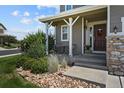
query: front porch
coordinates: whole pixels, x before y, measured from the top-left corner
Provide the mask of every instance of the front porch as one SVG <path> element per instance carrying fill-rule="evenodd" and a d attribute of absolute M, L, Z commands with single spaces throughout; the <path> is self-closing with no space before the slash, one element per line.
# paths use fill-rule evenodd
<path fill-rule="evenodd" d="M 60 13 L 60 15 L 55 16 L 45 19 L 40 20 L 45 23 L 46 27 L 46 52 L 47 56 L 49 54 L 48 47 L 48 28 L 49 30 L 50 26 L 54 26 L 55 28 L 55 50 L 57 54 L 65 54 L 69 55 L 69 58 L 72 58 L 73 61 L 75 61 L 76 65 L 80 65 L 77 63 L 80 61 L 82 61 L 84 66 L 84 64 L 89 66 L 93 64 L 96 68 L 96 65 L 99 65 L 97 62 L 101 62 L 100 65 L 103 66 L 104 66 L 103 69 L 106 65 L 106 38 L 105 38 L 107 34 L 107 6 L 84 6 L 84 8 L 67 11 L 67 13 Z M 100 56 L 102 55 L 104 59 L 100 59 L 99 57 L 99 53 L 101 53 Z M 66 35 L 61 33 L 65 32 L 67 35 L 68 36 L 64 36 Z M 91 62 L 88 60 L 90 57 Z M 98 53 L 98 55 L 96 54 L 95 56 L 95 53 Z M 77 60 L 78 62 L 76 62 L 76 58 Z M 96 62 L 95 62 L 96 60 L 98 61 Z M 65 39 L 66 37 L 66 41 Z M 94 62 L 92 62 L 93 60 Z M 83 56 L 80 56 L 81 55 Z M 92 59 L 93 58 L 95 59 Z M 82 66 L 82 63 L 81 64 Z"/>

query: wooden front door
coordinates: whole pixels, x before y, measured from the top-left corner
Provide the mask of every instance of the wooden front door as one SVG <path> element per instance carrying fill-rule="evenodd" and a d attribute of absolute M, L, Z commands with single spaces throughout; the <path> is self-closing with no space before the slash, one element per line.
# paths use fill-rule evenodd
<path fill-rule="evenodd" d="M 106 51 L 106 37 L 105 39 L 106 35 L 106 24 L 101 24 L 97 25 L 94 25 L 94 51 Z"/>

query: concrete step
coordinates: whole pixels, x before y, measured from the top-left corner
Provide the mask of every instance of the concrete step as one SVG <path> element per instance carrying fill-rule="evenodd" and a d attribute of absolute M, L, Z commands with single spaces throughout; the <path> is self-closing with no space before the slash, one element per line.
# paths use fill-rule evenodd
<path fill-rule="evenodd" d="M 98 69 L 107 71 L 108 70 L 106 66 L 97 64 L 95 65 L 96 64 L 83 63 L 76 63 L 73 65 L 77 66 L 90 68 Z"/>
<path fill-rule="evenodd" d="M 93 61 L 89 60 L 78 60 L 77 62 L 77 60 L 73 63 L 77 64 L 75 63 L 86 64 L 92 64 L 96 65 L 105 66 L 106 64 L 106 62 L 102 61 L 104 62 L 100 61 L 102 62 L 91 60 Z"/>
<path fill-rule="evenodd" d="M 86 61 L 91 62 L 96 62 L 101 63 L 102 62 L 106 62 L 106 59 L 104 58 L 98 58 L 92 57 L 94 58 L 90 57 L 74 57 L 76 58 L 72 58 L 76 61 L 83 61 L 88 62 Z"/>

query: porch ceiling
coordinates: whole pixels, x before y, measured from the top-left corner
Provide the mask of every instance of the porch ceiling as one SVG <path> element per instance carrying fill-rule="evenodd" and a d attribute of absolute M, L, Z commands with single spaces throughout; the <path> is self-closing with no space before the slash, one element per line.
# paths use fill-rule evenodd
<path fill-rule="evenodd" d="M 82 10 L 81 9 L 77 9 L 78 10 L 78 12 L 76 11 L 76 9 L 75 9 L 73 11 L 72 10 L 71 11 L 68 11 L 66 13 L 65 12 L 64 13 L 60 13 L 60 15 L 49 17 L 48 18 L 42 18 L 42 19 L 39 19 L 39 21 L 46 23 L 45 22 L 50 22 L 53 21 L 54 22 L 53 25 L 56 24 L 56 22 L 63 20 L 63 19 L 68 19 L 69 17 L 76 18 L 77 16 L 83 17 L 89 21 L 95 21 L 95 20 L 100 20 L 101 19 L 102 20 L 102 19 L 106 19 L 107 18 L 107 7 L 106 6 L 101 6 L 101 7 L 100 6 L 97 6 L 98 8 L 96 8 L 96 6 L 93 6 L 93 8 L 95 7 L 96 9 L 92 9 L 92 6 L 90 7 L 91 9 L 89 9 L 90 11 L 86 11 L 86 9 L 88 10 L 87 8 L 85 9 L 85 7 L 83 11 L 83 7 Z M 74 12 L 74 13 L 71 13 L 71 12 Z M 75 12 L 77 12 L 76 14 Z M 79 11 L 80 10 L 80 11 Z M 75 12 L 74 11 L 75 11 Z M 65 13 L 65 14 L 64 13 Z M 71 14 L 70 13 L 71 13 Z M 61 15 L 61 16 L 60 16 Z"/>
<path fill-rule="evenodd" d="M 52 25 L 54 25 L 52 26 L 59 24 L 57 23 L 63 21 L 63 19 L 69 20 L 67 19 L 70 17 L 71 17 L 75 19 L 77 16 L 84 17 L 84 19 L 88 20 L 88 22 L 92 22 L 96 21 L 107 20 L 107 8 L 102 8 L 104 9 L 101 9 L 93 11 L 88 12 L 75 15 L 61 18 L 62 19 L 55 19 Z"/>

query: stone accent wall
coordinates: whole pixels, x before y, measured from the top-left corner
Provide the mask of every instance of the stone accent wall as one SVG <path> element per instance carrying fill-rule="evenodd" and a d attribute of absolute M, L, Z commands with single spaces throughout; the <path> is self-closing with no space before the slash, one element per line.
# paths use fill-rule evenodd
<path fill-rule="evenodd" d="M 124 36 L 108 36 L 107 39 L 107 65 L 109 70 L 109 74 L 118 75 L 124 76 Z"/>

